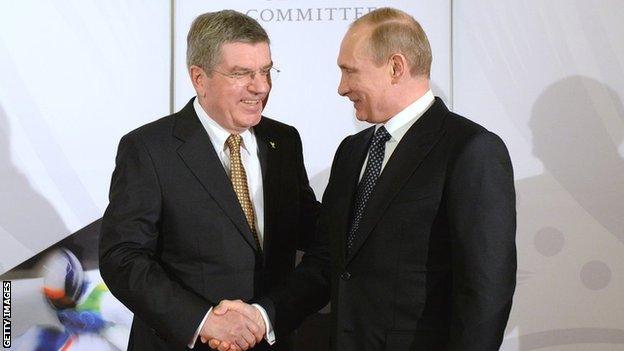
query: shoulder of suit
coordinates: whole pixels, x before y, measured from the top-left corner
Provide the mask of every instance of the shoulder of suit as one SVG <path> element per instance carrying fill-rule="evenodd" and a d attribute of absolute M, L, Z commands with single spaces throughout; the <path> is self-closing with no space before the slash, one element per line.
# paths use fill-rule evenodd
<path fill-rule="evenodd" d="M 449 112 L 447 117 L 445 120 L 445 129 L 450 132 L 454 134 L 470 136 L 470 135 L 488 132 L 486 128 L 468 118 L 462 116 L 453 112 Z"/>
<path fill-rule="evenodd" d="M 481 125 L 467 118 L 449 111 L 449 118 L 446 119 L 446 124 L 445 128 L 456 146 L 456 147 L 463 148 L 477 141 L 491 141 L 501 145 L 505 144 L 501 137 L 495 133 L 490 131 Z"/>
<path fill-rule="evenodd" d="M 261 123 L 265 125 L 265 126 L 273 129 L 284 130 L 294 129 L 294 127 L 285 123 L 276 120 L 269 117 L 263 116 L 262 116 L 260 124 Z"/>
<path fill-rule="evenodd" d="M 138 137 L 142 139 L 146 139 L 161 138 L 167 135 L 171 135 L 171 132 L 175 124 L 175 118 L 177 117 L 177 113 L 170 115 L 166 116 L 145 124 L 129 132 L 124 136 L 125 138 L 132 137 Z"/>
<path fill-rule="evenodd" d="M 286 136 L 291 137 L 295 137 L 299 135 L 298 130 L 293 126 L 287 124 L 265 116 L 262 116 L 261 120 L 257 127 L 258 128 L 262 128 L 270 132 L 270 134 L 278 135 L 284 137 Z"/>

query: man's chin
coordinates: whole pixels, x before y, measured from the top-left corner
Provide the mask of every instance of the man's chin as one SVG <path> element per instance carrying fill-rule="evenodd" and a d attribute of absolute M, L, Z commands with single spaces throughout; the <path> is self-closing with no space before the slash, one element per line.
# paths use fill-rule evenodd
<path fill-rule="evenodd" d="M 362 122 L 367 122 L 368 120 L 367 116 L 363 114 L 362 114 L 356 110 L 355 115 L 356 119 Z"/>
<path fill-rule="evenodd" d="M 256 125 L 260 122 L 261 118 L 261 114 L 258 114 L 258 115 L 249 118 L 245 121 L 245 125 L 248 127 L 246 128 L 250 128 Z"/>

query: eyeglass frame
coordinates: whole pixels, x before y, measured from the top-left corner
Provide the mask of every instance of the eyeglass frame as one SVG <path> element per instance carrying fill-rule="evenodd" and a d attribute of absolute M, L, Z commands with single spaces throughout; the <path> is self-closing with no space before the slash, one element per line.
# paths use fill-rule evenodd
<path fill-rule="evenodd" d="M 281 71 L 272 65 L 271 67 L 262 69 L 254 70 L 243 69 L 229 73 L 223 72 L 216 69 L 210 70 L 228 78 L 235 79 L 233 80 L 242 86 L 247 86 L 253 82 L 257 74 L 266 79 L 267 82 L 271 82 L 271 72 L 275 72 L 275 74 L 279 74 Z"/>

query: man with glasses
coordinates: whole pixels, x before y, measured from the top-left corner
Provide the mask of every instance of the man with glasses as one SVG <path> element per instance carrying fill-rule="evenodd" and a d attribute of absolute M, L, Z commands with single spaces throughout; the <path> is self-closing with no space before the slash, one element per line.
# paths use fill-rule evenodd
<path fill-rule="evenodd" d="M 224 299 L 239 299 L 246 302 L 267 292 L 293 270 L 296 251 L 311 240 L 319 205 L 309 184 L 303 161 L 301 140 L 295 128 L 261 116 L 271 90 L 273 69 L 267 33 L 255 20 L 237 12 L 228 10 L 200 15 L 192 24 L 187 40 L 187 66 L 197 95 L 180 111 L 134 130 L 121 139 L 110 189 L 110 202 L 103 219 L 100 246 L 100 268 L 102 276 L 115 296 L 135 313 L 128 349 L 133 350 L 161 350 L 208 349 L 202 342 L 214 339 L 228 342 L 232 349 L 291 350 L 290 335 L 274 335 L 271 323 L 276 313 L 270 304 L 249 306 L 253 311 L 244 315 L 232 310 L 218 315 L 212 308 Z"/>

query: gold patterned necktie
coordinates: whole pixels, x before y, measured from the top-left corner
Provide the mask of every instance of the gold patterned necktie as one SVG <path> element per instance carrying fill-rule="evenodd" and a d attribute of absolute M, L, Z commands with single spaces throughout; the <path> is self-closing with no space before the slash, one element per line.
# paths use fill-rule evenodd
<path fill-rule="evenodd" d="M 226 143 L 230 151 L 230 178 L 235 192 L 255 241 L 258 249 L 261 253 L 262 249 L 255 225 L 255 214 L 250 197 L 246 173 L 241 160 L 240 147 L 242 139 L 240 135 L 231 134 L 227 139 Z"/>

